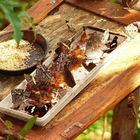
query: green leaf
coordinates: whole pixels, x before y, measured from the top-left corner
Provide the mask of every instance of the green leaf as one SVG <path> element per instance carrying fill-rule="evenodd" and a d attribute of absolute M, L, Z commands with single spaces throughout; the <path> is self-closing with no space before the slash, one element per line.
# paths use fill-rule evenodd
<path fill-rule="evenodd" d="M 0 7 L 3 11 L 5 14 L 6 19 L 12 24 L 14 32 L 13 37 L 16 41 L 18 45 L 23 36 L 23 33 L 21 31 L 21 23 L 19 18 L 15 12 L 14 11 L 14 3 L 13 6 L 10 2 L 9 4 L 7 0 L 5 1 L 0 0 Z"/>
<path fill-rule="evenodd" d="M 18 14 L 14 11 L 15 8 L 19 8 L 20 7 L 20 3 L 14 0 L 0 0 L 0 7 L 4 13 L 5 14 L 5 18 L 10 22 L 13 27 L 14 32 L 13 37 L 16 41 L 18 46 L 19 44 L 19 43 L 23 36 L 23 35 L 22 31 L 21 33 L 22 23 L 24 27 L 28 27 L 29 26 L 33 28 L 34 28 L 33 22 L 33 18 L 29 16 L 26 12 L 23 11 Z M 22 18 L 22 20 L 19 19 Z"/>
<path fill-rule="evenodd" d="M 33 117 L 29 119 L 29 120 L 25 125 L 21 131 L 20 133 L 21 139 L 24 139 L 26 135 L 27 135 L 34 125 L 36 121 L 37 117 L 38 116 L 33 116 Z"/>
<path fill-rule="evenodd" d="M 12 129 L 13 127 L 13 123 L 11 121 L 7 120 L 5 121 L 4 122 L 4 123 L 7 128 L 8 129 Z"/>

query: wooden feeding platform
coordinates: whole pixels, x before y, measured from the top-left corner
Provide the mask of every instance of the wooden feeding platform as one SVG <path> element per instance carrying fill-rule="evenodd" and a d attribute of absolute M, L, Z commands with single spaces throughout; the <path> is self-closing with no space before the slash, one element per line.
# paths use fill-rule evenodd
<path fill-rule="evenodd" d="M 117 105 L 115 109 L 115 115 L 113 123 L 113 134 L 114 140 L 119 137 L 122 140 L 126 140 L 126 131 L 127 133 L 127 138 L 133 139 L 133 135 L 135 127 L 136 121 L 136 114 L 138 102 L 139 94 L 140 93 L 138 88 L 140 84 L 140 49 L 139 44 L 140 36 L 139 32 L 134 39 L 128 44 L 127 43 L 127 47 L 122 47 L 119 53 L 108 66 L 100 71 L 98 76 L 83 90 L 60 112 L 49 122 L 46 126 L 42 127 L 35 126 L 30 132 L 27 137 L 30 140 L 54 140 L 73 139 L 89 126 L 103 115 L 109 110 L 113 108 Z M 76 33 L 69 30 L 65 21 L 69 19 L 74 28 L 78 31 L 82 26 L 88 25 L 100 28 L 107 29 L 107 28 L 114 32 L 124 35 L 124 25 L 128 25 L 131 22 L 137 21 L 140 19 L 139 12 L 132 10 L 122 10 L 121 15 L 108 7 L 113 6 L 114 8 L 123 9 L 120 5 L 116 4 L 112 4 L 106 1 L 93 1 L 89 0 L 85 1 L 75 0 L 68 0 L 64 1 L 60 0 L 53 4 L 50 0 L 39 0 L 34 6 L 29 9 L 29 14 L 34 17 L 35 20 L 38 25 L 37 25 L 35 30 L 43 35 L 49 42 L 49 46 L 53 49 L 59 40 L 69 39 Z M 13 88 L 23 80 L 23 76 L 8 76 L 0 73 L 1 81 L 1 85 L 0 100 L 7 96 Z M 17 119 L 6 116 L 2 118 L 11 120 L 15 125 L 13 132 L 16 136 L 25 123 Z M 3 131 L 4 127 L 2 123 L 0 123 L 0 131 Z M 10 25 L 6 30 L 11 29 Z M 128 112 L 131 117 L 127 117 Z M 118 127 L 118 124 L 123 124 L 123 125 Z M 129 132 L 129 128 L 131 128 L 132 132 Z M 119 119 L 121 115 L 123 118 Z M 113 16 L 115 13 L 115 17 Z"/>

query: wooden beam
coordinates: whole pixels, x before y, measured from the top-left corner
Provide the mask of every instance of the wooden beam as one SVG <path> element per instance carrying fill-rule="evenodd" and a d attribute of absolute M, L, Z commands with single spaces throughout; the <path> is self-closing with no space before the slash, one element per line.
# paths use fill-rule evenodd
<path fill-rule="evenodd" d="M 114 110 L 113 120 L 112 127 L 112 140 L 133 140 L 134 138 L 135 131 L 137 124 L 138 109 L 140 104 L 140 87 L 134 91 L 127 97 L 116 106 Z"/>
<path fill-rule="evenodd" d="M 128 9 L 124 8 L 122 5 L 115 3 L 110 2 L 112 1 L 106 0 L 65 0 L 67 3 L 68 1 L 68 3 L 81 8 L 85 10 L 89 11 L 96 14 L 109 19 L 116 22 L 120 23 L 124 25 L 127 25 L 136 21 L 139 21 L 140 19 L 140 12 L 135 10 L 130 9 L 126 8 Z"/>

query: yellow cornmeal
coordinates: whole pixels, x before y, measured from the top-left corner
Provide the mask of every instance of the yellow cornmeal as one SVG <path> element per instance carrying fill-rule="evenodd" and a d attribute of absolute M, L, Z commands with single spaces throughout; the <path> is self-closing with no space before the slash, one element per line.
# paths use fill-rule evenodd
<path fill-rule="evenodd" d="M 0 44 L 0 69 L 11 70 L 21 69 L 25 67 L 25 62 L 27 58 L 28 58 L 30 54 L 29 55 L 29 50 L 31 50 L 31 46 L 29 42 L 24 40 L 21 40 L 19 44 L 19 46 L 17 46 L 16 40 L 12 39 L 1 43 Z"/>

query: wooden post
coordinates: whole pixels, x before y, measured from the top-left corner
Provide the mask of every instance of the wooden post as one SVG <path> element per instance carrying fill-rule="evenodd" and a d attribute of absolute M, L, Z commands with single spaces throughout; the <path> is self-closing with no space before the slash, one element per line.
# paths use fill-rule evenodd
<path fill-rule="evenodd" d="M 138 107 L 139 109 L 140 101 L 140 87 L 134 91 L 127 97 L 122 101 L 115 107 L 114 112 L 112 126 L 112 140 L 134 140 L 134 135 L 137 123 Z"/>

